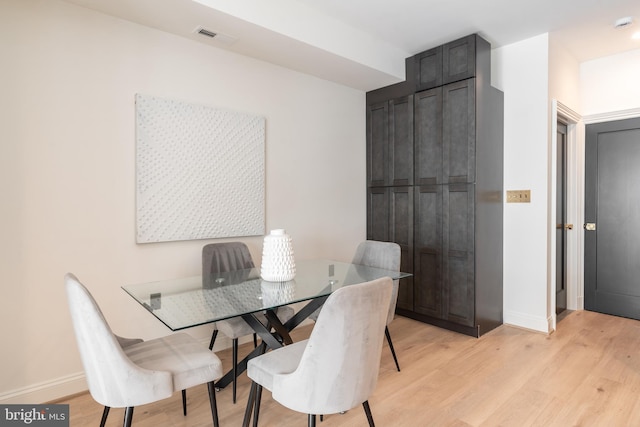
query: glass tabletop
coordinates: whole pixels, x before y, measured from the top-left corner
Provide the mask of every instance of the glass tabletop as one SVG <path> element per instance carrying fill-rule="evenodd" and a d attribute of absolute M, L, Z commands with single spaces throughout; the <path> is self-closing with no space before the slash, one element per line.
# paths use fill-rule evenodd
<path fill-rule="evenodd" d="M 364 282 L 383 277 L 398 279 L 411 276 L 406 273 L 347 263 L 343 263 L 329 260 L 296 261 L 296 275 L 293 280 L 285 282 L 269 282 L 261 279 L 259 269 L 255 268 L 215 274 L 205 278 L 200 276 L 122 286 L 124 290 L 173 331 L 226 319 L 294 303 L 301 302 L 328 295 L 340 287 Z"/>

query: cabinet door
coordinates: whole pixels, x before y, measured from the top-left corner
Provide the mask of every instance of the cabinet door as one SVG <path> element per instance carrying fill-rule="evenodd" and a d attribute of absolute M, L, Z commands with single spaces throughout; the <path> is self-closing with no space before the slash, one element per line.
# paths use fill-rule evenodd
<path fill-rule="evenodd" d="M 443 268 L 444 275 L 443 280 L 445 300 L 445 315 L 447 320 L 463 325 L 473 327 L 475 322 L 475 284 L 474 261 L 474 194 L 475 184 L 452 184 L 443 186 L 443 249 L 444 253 Z"/>
<path fill-rule="evenodd" d="M 470 79 L 443 86 L 443 183 L 468 183 L 475 182 L 475 135 L 476 131 L 475 112 L 475 79 Z"/>
<path fill-rule="evenodd" d="M 391 241 L 399 244 L 401 249 L 401 271 L 413 273 L 413 187 L 375 187 L 368 190 L 367 225 L 367 239 L 381 241 Z M 407 310 L 413 311 L 414 292 L 413 277 L 400 280 L 397 306 Z"/>
<path fill-rule="evenodd" d="M 367 178 L 368 186 L 386 186 L 389 180 L 388 175 L 388 146 L 389 136 L 388 129 L 389 107 L 387 101 L 368 106 L 367 111 Z"/>
<path fill-rule="evenodd" d="M 394 186 L 413 185 L 413 179 L 414 149 L 413 134 L 414 112 L 413 95 L 410 95 L 389 101 L 389 143 L 390 157 L 389 166 L 390 184 Z"/>
<path fill-rule="evenodd" d="M 442 319 L 445 318 L 443 313 L 442 260 L 442 185 L 437 185 L 415 187 L 415 235 L 414 250 L 415 254 L 414 275 L 414 310 L 419 313 Z"/>
<path fill-rule="evenodd" d="M 392 187 L 390 190 L 390 236 L 389 241 L 399 244 L 401 251 L 401 271 L 409 272 L 413 272 L 413 202 L 414 192 L 413 187 Z M 398 297 L 398 301 L 397 305 L 401 308 L 409 310 L 413 310 L 413 278 L 402 279 L 399 288 Z"/>
<path fill-rule="evenodd" d="M 416 185 L 430 185 L 442 183 L 442 95 L 442 88 L 440 87 L 415 94 L 414 99 L 414 106 L 415 124 L 414 128 L 415 148 L 415 161 Z"/>
<path fill-rule="evenodd" d="M 475 76 L 476 68 L 476 35 L 471 35 L 443 45 L 443 84 L 446 84 L 473 77 Z"/>
<path fill-rule="evenodd" d="M 434 88 L 442 85 L 442 72 L 443 68 L 442 55 L 442 45 L 418 54 L 414 57 L 416 85 L 416 91 Z"/>
<path fill-rule="evenodd" d="M 389 201 L 389 187 L 376 187 L 368 189 L 367 222 L 367 240 L 388 241 L 390 236 L 389 231 L 389 214 L 390 210 Z"/>

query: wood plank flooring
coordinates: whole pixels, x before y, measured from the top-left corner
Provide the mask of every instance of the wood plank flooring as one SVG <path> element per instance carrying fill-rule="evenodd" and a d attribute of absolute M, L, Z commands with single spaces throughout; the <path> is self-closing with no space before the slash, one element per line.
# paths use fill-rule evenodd
<path fill-rule="evenodd" d="M 403 371 L 397 373 L 388 346 L 384 344 L 378 386 L 370 402 L 377 426 L 452 426 L 546 426 L 640 426 L 640 322 L 586 311 L 569 313 L 558 325 L 558 330 L 550 336 L 509 326 L 502 326 L 478 339 L 448 331 L 398 316 L 389 327 Z M 209 426 L 211 422 L 206 385 L 188 390 L 188 416 L 183 417 L 179 392 L 166 401 L 135 408 L 133 425 L 138 427 L 179 426 Z M 237 404 L 232 404 L 230 386 L 216 394 L 222 427 L 241 426 L 250 383 L 244 374 L 240 379 Z M 272 400 L 269 392 L 264 391 L 259 426 L 306 426 L 307 416 L 284 408 Z M 70 404 L 70 426 L 99 426 L 102 409 L 86 392 L 57 402 Z M 342 414 L 327 415 L 320 427 L 367 426 L 363 409 L 359 407 Z M 123 409 L 112 409 L 107 426 L 122 425 Z M 310 325 L 293 332 L 294 340 L 304 339 L 312 329 Z M 218 353 L 226 369 L 230 366 L 230 350 Z M 250 350 L 249 343 L 241 347 L 241 355 Z"/>

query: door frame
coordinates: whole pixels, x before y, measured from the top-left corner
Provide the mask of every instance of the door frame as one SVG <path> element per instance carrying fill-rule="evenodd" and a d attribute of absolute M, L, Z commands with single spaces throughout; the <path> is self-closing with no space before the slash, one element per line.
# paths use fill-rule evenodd
<path fill-rule="evenodd" d="M 571 234 L 567 240 L 567 310 L 584 310 L 584 216 L 585 202 L 584 198 L 585 174 L 585 125 L 590 124 L 640 117 L 640 108 L 630 109 L 582 116 L 553 98 L 552 103 L 550 161 L 549 205 L 548 220 L 549 224 L 548 287 L 547 311 L 549 322 L 549 332 L 555 331 L 557 324 L 555 309 L 555 290 L 556 278 L 555 259 L 556 253 L 555 248 L 556 242 L 555 233 L 556 191 L 557 178 L 555 169 L 557 137 L 557 124 L 558 120 L 567 124 L 567 220 L 573 222 L 576 233 Z"/>
<path fill-rule="evenodd" d="M 547 301 L 547 308 L 549 327 L 549 332 L 555 331 L 557 325 L 556 306 L 556 239 L 557 149 L 557 122 L 561 122 L 567 125 L 567 157 L 566 182 L 567 222 L 575 225 L 572 232 L 567 233 L 566 248 L 567 252 L 566 269 L 567 310 L 581 310 L 584 306 L 584 276 L 583 272 L 584 250 L 583 240 L 584 236 L 582 225 L 584 216 L 584 153 L 585 127 L 581 116 L 560 102 L 554 99 L 552 103 L 551 134 L 549 200 L 549 209 L 548 216 L 549 230 L 548 239 L 549 243 L 548 260 L 549 271 Z"/>

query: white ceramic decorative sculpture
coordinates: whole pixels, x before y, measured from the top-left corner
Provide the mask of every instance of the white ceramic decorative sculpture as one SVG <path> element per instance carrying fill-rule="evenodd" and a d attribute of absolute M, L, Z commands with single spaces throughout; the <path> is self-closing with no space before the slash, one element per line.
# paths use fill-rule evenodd
<path fill-rule="evenodd" d="M 296 270 L 291 237 L 285 233 L 284 229 L 274 229 L 264 238 L 262 259 L 261 272 L 261 276 L 263 280 L 274 282 L 283 282 L 291 280 L 295 277 Z"/>

